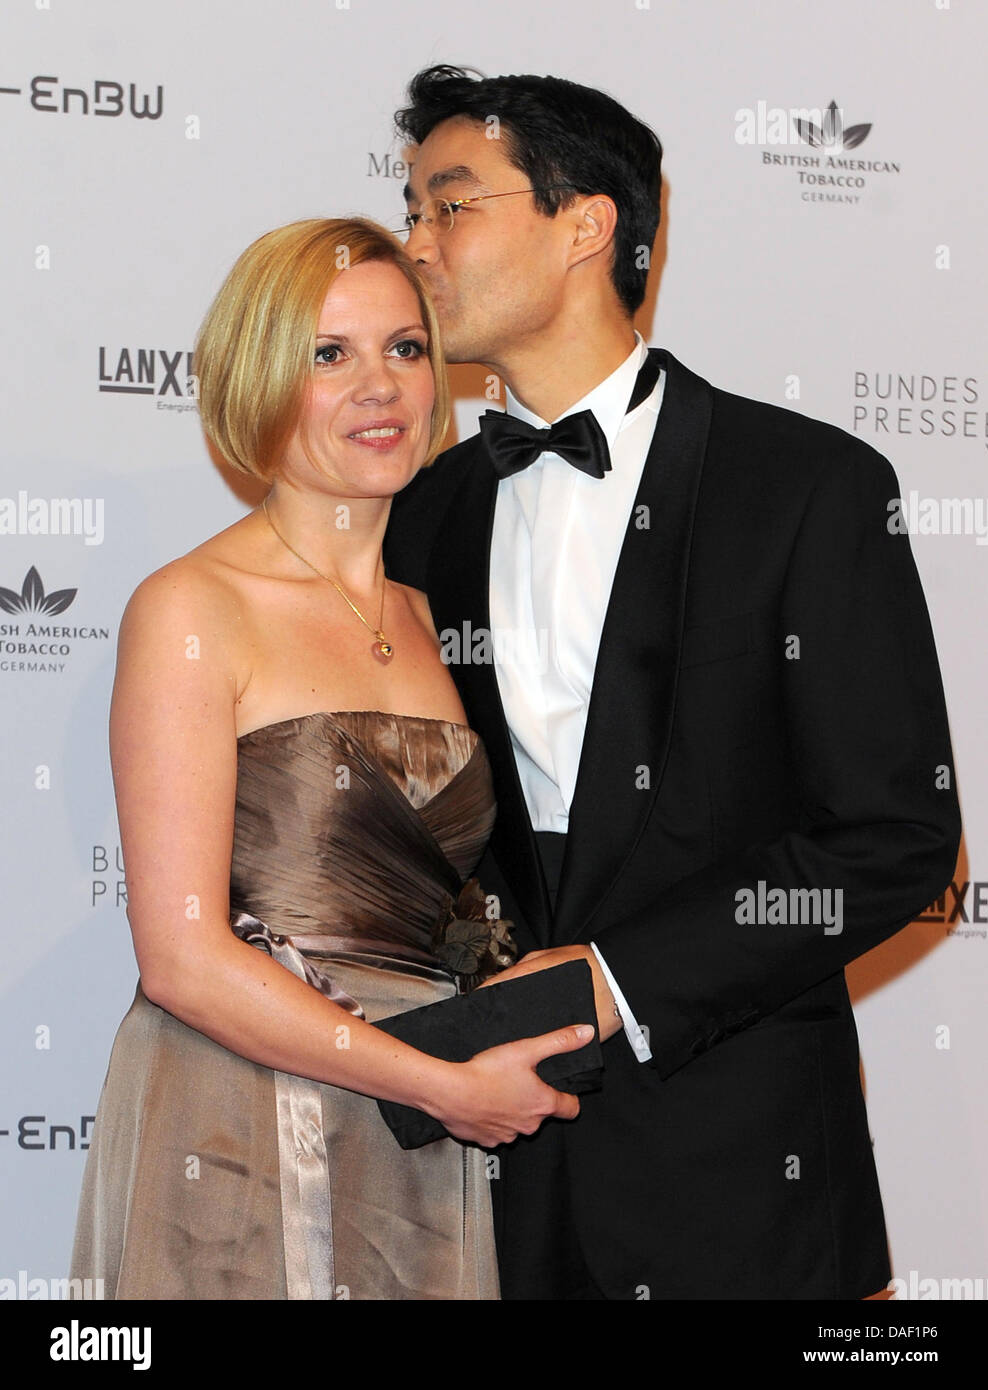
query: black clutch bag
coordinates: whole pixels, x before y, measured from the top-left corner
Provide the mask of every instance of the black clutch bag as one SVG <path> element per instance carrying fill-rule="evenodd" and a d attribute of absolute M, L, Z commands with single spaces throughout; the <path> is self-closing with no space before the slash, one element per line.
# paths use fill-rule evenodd
<path fill-rule="evenodd" d="M 581 1023 L 594 1023 L 594 1037 L 580 1049 L 545 1057 L 534 1068 L 541 1079 L 557 1090 L 578 1094 L 600 1088 L 603 1063 L 596 1019 L 592 974 L 586 961 L 572 961 L 377 1021 L 374 1026 L 428 1054 L 452 1062 L 463 1062 L 492 1047 Z M 416 1109 L 396 1102 L 377 1100 L 382 1115 L 401 1147 L 409 1150 L 449 1135 L 440 1121 Z"/>

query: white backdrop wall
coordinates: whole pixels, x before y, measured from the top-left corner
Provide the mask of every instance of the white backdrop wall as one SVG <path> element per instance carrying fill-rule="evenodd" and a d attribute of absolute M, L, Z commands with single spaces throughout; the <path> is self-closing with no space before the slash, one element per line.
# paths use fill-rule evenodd
<path fill-rule="evenodd" d="M 550 72 L 609 90 L 657 130 L 666 149 L 664 222 L 642 332 L 719 386 L 803 411 L 857 433 L 892 459 L 919 532 L 911 539 L 933 618 L 950 710 L 967 836 L 952 890 L 922 919 L 852 967 L 865 1083 L 895 1270 L 915 1298 L 921 1281 L 988 1277 L 983 1079 L 988 1027 L 982 1004 L 988 959 L 988 805 L 983 708 L 986 668 L 988 368 L 984 346 L 986 214 L 983 162 L 976 155 L 988 8 L 961 0 L 760 0 L 759 5 L 679 0 L 415 0 L 89 0 L 4 0 L 0 24 L 0 340 L 4 393 L 0 503 L 0 645 L 5 833 L 0 1122 L 0 1281 L 38 1298 L 67 1268 L 82 1165 L 112 1038 L 137 981 L 126 913 L 105 730 L 119 616 L 131 591 L 146 574 L 241 517 L 260 495 L 209 461 L 188 383 L 188 353 L 204 310 L 236 255 L 264 230 L 307 215 L 396 214 L 405 172 L 390 120 L 410 74 L 432 61 L 474 64 L 487 72 Z M 457 433 L 470 435 L 480 407 L 477 373 L 458 371 Z M 812 109 L 830 143 L 814 148 L 780 113 Z M 56 528 L 56 498 L 72 499 L 71 526 Z"/>

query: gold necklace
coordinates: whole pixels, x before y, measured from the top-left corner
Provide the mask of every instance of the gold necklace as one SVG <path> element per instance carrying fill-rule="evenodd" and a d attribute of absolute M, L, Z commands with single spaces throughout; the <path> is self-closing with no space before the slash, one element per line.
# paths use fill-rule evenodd
<path fill-rule="evenodd" d="M 387 582 L 385 577 L 383 582 L 379 623 L 376 629 L 369 624 L 342 586 L 330 576 L 326 575 L 292 547 L 275 525 L 267 509 L 267 498 L 262 500 L 262 509 L 268 522 L 279 539 L 291 552 L 318 575 L 332 584 L 337 590 L 354 613 L 367 628 L 374 633 L 376 639 L 371 648 L 372 654 L 378 659 L 386 663 L 392 659 L 394 652 L 393 644 L 387 640 L 382 629 L 385 591 Z"/>

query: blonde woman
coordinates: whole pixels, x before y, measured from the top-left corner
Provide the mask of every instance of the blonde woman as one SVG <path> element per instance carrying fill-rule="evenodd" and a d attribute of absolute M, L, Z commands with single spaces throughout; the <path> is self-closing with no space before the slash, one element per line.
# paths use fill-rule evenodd
<path fill-rule="evenodd" d="M 141 582 L 123 613 L 110 720 L 111 755 L 140 985 L 114 1043 L 83 1183 L 72 1276 L 104 1279 L 106 1297 L 170 1299 L 497 1298 L 498 1286 L 483 1149 L 535 1130 L 546 1116 L 575 1117 L 579 1104 L 535 1076 L 536 1061 L 583 1045 L 587 1024 L 485 1050 L 468 1062 L 443 1062 L 379 1032 L 372 1021 L 455 995 L 462 984 L 436 952 L 436 924 L 467 913 L 459 898 L 489 834 L 495 811 L 485 751 L 466 720 L 422 594 L 386 579 L 380 550 L 393 495 L 436 455 L 448 421 L 448 397 L 434 314 L 413 265 L 393 237 L 365 220 L 307 220 L 261 236 L 239 259 L 206 317 L 196 347 L 203 422 L 211 443 L 232 465 L 271 483 L 263 506 Z M 441 1121 L 451 1136 L 406 1153 L 384 1125 L 373 1097 L 413 1106 Z"/>

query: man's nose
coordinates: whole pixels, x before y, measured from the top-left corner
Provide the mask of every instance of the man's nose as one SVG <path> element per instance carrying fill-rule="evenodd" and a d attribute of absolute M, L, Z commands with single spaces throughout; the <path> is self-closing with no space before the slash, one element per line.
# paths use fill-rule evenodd
<path fill-rule="evenodd" d="M 419 218 L 412 228 L 406 241 L 406 250 L 410 257 L 417 263 L 425 265 L 433 265 L 439 260 L 439 250 L 437 240 L 434 234 L 434 229 L 427 225 L 423 219 Z"/>

